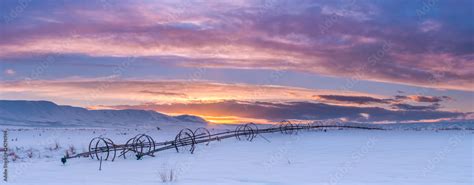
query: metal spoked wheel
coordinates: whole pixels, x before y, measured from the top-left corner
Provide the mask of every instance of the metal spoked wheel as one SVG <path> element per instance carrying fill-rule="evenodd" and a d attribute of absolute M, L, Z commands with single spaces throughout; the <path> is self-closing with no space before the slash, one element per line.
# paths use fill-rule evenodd
<path fill-rule="evenodd" d="M 181 151 L 190 151 L 192 155 L 196 147 L 195 146 L 196 142 L 194 132 L 191 130 L 187 128 L 186 129 L 182 129 L 176 136 L 173 144 L 175 148 L 178 153 Z"/>
<path fill-rule="evenodd" d="M 280 122 L 279 127 L 280 132 L 284 134 L 290 134 L 288 135 L 297 134 L 298 131 L 297 126 L 293 124 L 289 121 L 285 120 L 285 121 Z"/>
<path fill-rule="evenodd" d="M 145 134 L 139 134 L 141 135 L 137 135 L 133 141 L 133 148 L 136 154 L 136 155 L 141 156 L 145 153 L 150 153 L 150 155 L 154 155 L 153 154 L 149 152 L 151 152 L 156 149 L 154 148 L 156 147 L 154 139 L 150 136 Z"/>
<path fill-rule="evenodd" d="M 112 140 L 108 138 L 99 137 L 95 137 L 90 141 L 89 146 L 89 150 L 90 156 L 92 159 L 103 160 L 109 160 L 110 157 L 112 161 L 114 161 L 114 160 L 116 156 L 116 149 L 114 144 Z"/>
<path fill-rule="evenodd" d="M 133 152 L 135 156 L 142 156 L 146 153 L 152 155 L 154 154 L 150 152 L 155 151 L 156 145 L 156 144 L 154 140 L 151 136 L 144 134 L 139 134 L 129 139 L 125 144 L 122 151 L 121 152 L 120 156 L 123 156 L 125 160 L 128 152 Z"/>
<path fill-rule="evenodd" d="M 235 131 L 235 137 L 239 140 L 244 140 L 251 141 L 257 136 L 258 132 L 258 127 L 253 123 L 249 123 L 247 124 L 238 126 Z"/>
<path fill-rule="evenodd" d="M 211 135 L 208 129 L 201 127 L 199 128 L 198 128 L 193 132 L 195 139 L 196 143 L 201 140 L 203 141 L 207 140 L 208 141 L 204 142 L 207 146 L 209 144 L 211 139 Z"/>

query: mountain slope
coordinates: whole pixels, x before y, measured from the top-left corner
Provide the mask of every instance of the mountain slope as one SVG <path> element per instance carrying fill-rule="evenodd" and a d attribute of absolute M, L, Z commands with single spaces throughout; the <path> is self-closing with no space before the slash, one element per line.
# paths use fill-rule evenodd
<path fill-rule="evenodd" d="M 190 115 L 170 116 L 153 111 L 139 110 L 90 110 L 78 107 L 66 106 L 58 105 L 52 102 L 46 101 L 3 100 L 0 100 L 0 125 L 23 126 L 48 126 L 52 127 L 59 126 L 89 126 L 93 127 L 114 126 L 148 126 L 152 127 L 170 124 L 206 124 L 205 120 L 199 117 Z"/>

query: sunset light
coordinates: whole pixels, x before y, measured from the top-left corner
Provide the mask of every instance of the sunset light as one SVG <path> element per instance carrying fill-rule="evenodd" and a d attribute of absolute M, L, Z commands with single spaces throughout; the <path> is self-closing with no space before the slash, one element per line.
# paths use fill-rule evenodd
<path fill-rule="evenodd" d="M 430 185 L 473 184 L 474 76 L 474 0 L 0 0 L 0 127 L 3 131 L 4 144 L 0 148 L 4 163 L 4 182 L 16 184 L 101 184 L 135 184 L 220 185 L 224 184 L 293 185 L 383 184 Z"/>

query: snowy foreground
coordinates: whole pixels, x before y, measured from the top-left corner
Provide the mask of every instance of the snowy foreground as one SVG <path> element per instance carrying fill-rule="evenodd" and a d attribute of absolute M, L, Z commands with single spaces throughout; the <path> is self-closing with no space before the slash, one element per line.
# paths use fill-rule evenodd
<path fill-rule="evenodd" d="M 257 137 L 253 142 L 239 141 L 233 138 L 205 145 L 198 145 L 194 154 L 184 153 L 177 153 L 173 150 L 158 153 L 155 157 L 145 157 L 141 160 L 119 158 L 114 162 L 104 161 L 101 172 L 98 170 L 100 162 L 87 158 L 70 159 L 64 166 L 59 160 L 71 146 L 79 152 L 85 151 L 91 138 L 101 135 L 111 138 L 115 143 L 124 143 L 129 138 L 138 133 L 147 133 L 158 141 L 171 140 L 180 128 L 173 128 L 161 130 L 149 129 L 44 129 L 11 130 L 9 134 L 11 148 L 16 152 L 17 157 L 15 161 L 9 163 L 10 184 L 58 184 L 62 185 L 81 184 L 164 184 L 160 175 L 168 175 L 172 170 L 176 179 L 169 184 L 245 184 L 260 185 L 267 184 L 284 185 L 307 184 L 411 184 L 415 185 L 430 184 L 473 184 L 473 131 L 452 130 L 448 131 L 380 131 L 356 130 L 302 131 L 296 135 L 266 134 L 262 137 Z M 222 128 L 214 128 L 213 133 Z"/>

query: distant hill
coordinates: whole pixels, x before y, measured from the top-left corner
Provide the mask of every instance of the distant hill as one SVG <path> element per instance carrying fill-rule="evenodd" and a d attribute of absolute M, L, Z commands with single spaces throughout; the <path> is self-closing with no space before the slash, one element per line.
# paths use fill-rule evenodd
<path fill-rule="evenodd" d="M 205 120 L 199 117 L 190 115 L 171 116 L 153 111 L 145 110 L 89 110 L 84 108 L 68 106 L 58 105 L 52 102 L 46 101 L 3 100 L 0 100 L 0 125 L 11 126 L 44 127 L 99 127 L 122 126 L 126 127 L 141 126 L 148 126 L 153 127 L 166 125 L 187 124 L 208 124 Z"/>

